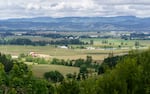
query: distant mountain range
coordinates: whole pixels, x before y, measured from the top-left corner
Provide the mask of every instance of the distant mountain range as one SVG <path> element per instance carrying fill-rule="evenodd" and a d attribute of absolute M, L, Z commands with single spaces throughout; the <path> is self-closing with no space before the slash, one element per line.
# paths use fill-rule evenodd
<path fill-rule="evenodd" d="M 115 17 L 72 17 L 56 18 L 46 17 L 28 18 L 12 19 L 4 20 L 0 20 L 0 31 L 7 30 L 47 30 L 64 31 L 115 31 L 113 30 L 120 31 L 149 31 L 150 29 L 150 18 L 140 18 L 132 16 L 119 16 Z"/>

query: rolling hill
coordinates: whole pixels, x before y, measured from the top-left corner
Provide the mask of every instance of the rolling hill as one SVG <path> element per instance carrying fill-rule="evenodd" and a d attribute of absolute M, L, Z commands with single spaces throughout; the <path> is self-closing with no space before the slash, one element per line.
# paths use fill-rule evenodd
<path fill-rule="evenodd" d="M 120 31 L 149 31 L 150 29 L 150 18 L 140 18 L 133 16 L 118 16 L 114 17 L 69 17 L 57 18 L 45 17 L 27 18 L 10 19 L 4 20 L 0 20 L 0 31 L 9 30 L 47 30 L 64 31 L 109 31 L 113 30 Z"/>

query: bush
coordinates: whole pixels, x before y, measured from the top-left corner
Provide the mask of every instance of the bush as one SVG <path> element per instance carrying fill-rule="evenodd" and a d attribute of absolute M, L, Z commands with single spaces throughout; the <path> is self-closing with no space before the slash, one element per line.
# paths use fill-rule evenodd
<path fill-rule="evenodd" d="M 69 80 L 67 81 L 63 81 L 58 88 L 57 92 L 58 90 L 58 94 L 79 94 L 80 92 L 80 90 L 79 83 L 73 80 Z"/>
<path fill-rule="evenodd" d="M 60 72 L 56 71 L 49 71 L 51 72 L 47 72 L 44 74 L 44 78 L 48 80 L 49 81 L 55 82 L 54 83 L 63 81 L 64 77 Z"/>

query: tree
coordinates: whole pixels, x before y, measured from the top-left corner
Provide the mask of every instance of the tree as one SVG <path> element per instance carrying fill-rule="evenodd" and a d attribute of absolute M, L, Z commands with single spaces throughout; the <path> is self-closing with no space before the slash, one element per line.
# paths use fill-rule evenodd
<path fill-rule="evenodd" d="M 15 61 L 12 60 L 10 55 L 5 55 L 0 53 L 0 64 L 1 62 L 4 66 L 4 68 L 5 72 L 9 72 L 12 68 L 13 66 L 13 62 Z"/>
<path fill-rule="evenodd" d="M 26 58 L 24 57 L 28 56 L 23 53 L 22 52 L 19 56 L 19 58 Z"/>
<path fill-rule="evenodd" d="M 86 62 L 86 65 L 90 66 L 92 62 L 93 61 L 92 56 L 87 56 L 86 59 L 85 64 Z"/>
<path fill-rule="evenodd" d="M 140 45 L 139 41 L 136 41 L 135 43 L 135 47 L 139 47 Z"/>
<path fill-rule="evenodd" d="M 79 59 L 75 60 L 75 62 L 74 66 L 80 67 L 83 63 L 84 65 L 85 60 L 84 62 L 84 59 Z"/>
<path fill-rule="evenodd" d="M 87 68 L 88 67 L 84 64 L 80 66 L 80 73 L 87 73 L 88 72 Z"/>
<path fill-rule="evenodd" d="M 6 62 L 10 62 L 11 60 L 10 56 L 1 55 L 0 53 L 0 58 L 3 58 L 1 59 L 0 60 L 4 62 L 0 63 L 0 94 L 54 94 L 54 90 L 52 85 L 47 81 L 43 79 L 40 79 L 36 78 L 32 75 L 32 71 L 29 69 L 27 65 L 22 62 L 18 62 L 17 60 L 12 60 L 14 61 L 10 63 L 13 63 L 13 66 L 12 67 L 8 72 L 4 70 L 6 66 L 5 63 Z"/>
<path fill-rule="evenodd" d="M 97 89 L 96 85 L 96 81 L 95 78 L 89 78 L 85 80 L 82 80 L 80 83 L 80 94 L 98 94 L 100 93 L 96 93 L 96 87 Z"/>
<path fill-rule="evenodd" d="M 55 58 L 53 58 L 51 62 L 51 64 L 60 64 L 60 60 Z"/>
<path fill-rule="evenodd" d="M 65 76 L 69 79 L 75 79 L 76 77 L 76 73 L 73 74 L 69 73 Z"/>
<path fill-rule="evenodd" d="M 101 75 L 97 82 L 98 82 L 97 87 L 98 87 L 96 91 L 101 94 L 149 94 L 150 92 L 150 87 L 149 89 L 150 83 L 150 79 L 149 81 L 150 75 L 150 62 L 150 49 L 149 51 L 143 52 L 137 52 L 139 51 L 134 52 L 130 52 L 128 56 L 122 58 L 116 66 L 111 70 L 106 71 L 103 75 Z"/>
<path fill-rule="evenodd" d="M 101 65 L 98 69 L 98 73 L 99 75 L 104 73 L 104 67 Z"/>
<path fill-rule="evenodd" d="M 33 87 L 32 93 L 30 94 L 48 94 L 49 92 L 48 88 L 47 87 L 48 83 L 47 85 L 47 81 L 43 80 L 35 80 L 33 85 L 35 85 L 31 87 Z"/>
<path fill-rule="evenodd" d="M 74 80 L 66 80 L 68 81 L 63 81 L 58 88 L 57 92 L 58 90 L 58 94 L 79 94 L 80 92 L 80 90 L 79 83 Z"/>
<path fill-rule="evenodd" d="M 6 94 L 8 90 L 7 89 L 6 83 L 7 81 L 6 76 L 7 76 L 4 70 L 4 68 L 3 64 L 0 63 L 0 88 L 1 94 L 3 94 L 3 92 L 6 92 Z"/>
<path fill-rule="evenodd" d="M 9 40 L 9 44 L 13 44 L 22 45 L 32 45 L 32 41 L 30 39 L 22 38 L 16 38 L 18 39 Z"/>
<path fill-rule="evenodd" d="M 93 45 L 94 43 L 94 41 L 92 40 L 90 40 L 90 44 Z"/>
<path fill-rule="evenodd" d="M 51 72 L 47 72 L 44 74 L 44 78 L 48 80 L 49 81 L 55 82 L 54 83 L 63 81 L 64 77 L 60 72 L 56 71 L 49 71 Z"/>

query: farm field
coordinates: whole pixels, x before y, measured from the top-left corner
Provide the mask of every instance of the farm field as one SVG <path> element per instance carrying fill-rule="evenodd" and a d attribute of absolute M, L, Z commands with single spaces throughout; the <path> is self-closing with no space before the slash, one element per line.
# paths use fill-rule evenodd
<path fill-rule="evenodd" d="M 119 44 L 120 46 L 122 42 L 123 45 L 121 46 L 130 47 L 131 47 L 135 45 L 135 42 L 139 41 L 137 42 L 139 42 L 141 46 L 148 46 L 149 48 L 150 44 L 150 40 L 126 40 L 118 38 L 114 39 L 110 38 L 106 39 L 98 38 L 85 38 L 81 39 L 81 41 L 90 43 L 90 40 L 93 40 L 94 44 L 92 45 L 97 46 L 104 46 L 104 44 L 102 44 L 102 41 L 107 41 L 108 42 L 108 46 L 110 42 L 112 44 L 109 46 L 117 47 L 118 47 Z"/>
<path fill-rule="evenodd" d="M 91 45 L 84 45 L 85 46 L 89 46 L 100 47 L 107 46 L 118 47 L 120 45 L 123 47 L 131 47 L 135 46 L 135 42 L 139 42 L 140 44 L 140 46 L 148 46 L 149 48 L 150 44 L 150 40 L 126 40 L 119 38 L 80 38 L 80 42 L 81 41 L 85 43 L 87 42 L 88 43 Z M 4 38 L 6 39 L 4 40 L 10 40 L 20 38 L 24 38 L 29 39 L 33 41 L 51 41 L 62 40 L 62 38 L 57 38 L 55 39 L 46 37 L 36 36 L 8 36 Z M 92 46 L 90 43 L 91 39 L 93 41 L 93 45 Z M 103 41 L 107 41 L 107 43 L 103 43 Z M 81 34 L 79 33 L 79 35 L 83 35 Z M 92 31 L 91 35 L 93 33 Z M 61 34 L 63 33 L 62 31 Z M 75 34 L 77 33 L 72 33 Z M 75 45 L 78 46 L 80 45 Z"/>
<path fill-rule="evenodd" d="M 108 52 L 109 53 L 113 52 L 115 55 L 127 53 L 129 50 L 136 49 L 135 46 L 135 42 L 139 41 L 139 49 L 146 49 L 150 47 L 150 40 L 128 40 L 118 39 L 120 38 L 115 39 L 109 38 L 110 39 L 94 38 L 82 38 L 81 41 L 90 43 L 91 40 L 93 40 L 93 44 L 83 45 L 68 45 L 68 47 L 73 47 L 73 49 L 69 48 L 70 49 L 65 49 L 59 48 L 53 45 L 43 46 L 38 46 L 16 45 L 0 45 L 0 51 L 1 53 L 10 54 L 13 56 L 17 56 L 22 53 L 27 54 L 31 53 L 29 52 L 34 52 L 38 54 L 49 55 L 50 57 L 51 58 L 66 59 L 64 60 L 71 59 L 86 58 L 87 54 L 88 55 L 92 56 L 94 60 L 102 60 L 108 56 Z M 38 40 L 36 39 L 43 40 L 52 40 L 48 38 L 39 37 L 35 37 L 25 36 L 31 38 L 33 39 L 31 40 Z M 103 41 L 107 41 L 107 43 L 102 43 Z M 80 48 L 82 46 L 85 48 Z M 120 49 L 119 47 L 120 45 Z M 88 48 L 89 46 L 89 50 Z"/>
<path fill-rule="evenodd" d="M 54 58 L 63 59 L 68 60 L 66 59 L 71 59 L 86 58 L 87 55 L 89 55 L 93 57 L 93 59 L 98 60 L 102 60 L 109 55 L 107 54 L 113 51 L 111 50 L 102 50 L 96 49 L 92 50 L 84 49 L 68 49 L 56 48 L 53 46 L 25 46 L 9 45 L 0 45 L 0 49 L 1 53 L 7 54 L 11 54 L 13 56 L 17 56 L 22 53 L 27 54 L 31 53 L 29 52 L 34 52 L 38 54 L 49 55 L 51 60 L 51 58 Z M 114 52 L 113 50 L 114 54 L 126 53 L 129 51 L 127 50 L 114 50 Z"/>
<path fill-rule="evenodd" d="M 32 72 L 33 70 L 33 75 L 37 77 L 42 78 L 44 73 L 46 72 L 53 71 L 57 70 L 58 71 L 64 75 L 65 77 L 66 75 L 66 74 L 70 73 L 74 74 L 72 73 L 79 73 L 79 68 L 75 67 L 71 67 L 59 65 L 53 65 L 43 64 L 40 64 L 36 65 L 30 65 Z"/>

